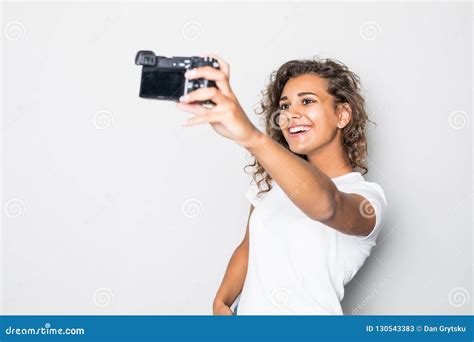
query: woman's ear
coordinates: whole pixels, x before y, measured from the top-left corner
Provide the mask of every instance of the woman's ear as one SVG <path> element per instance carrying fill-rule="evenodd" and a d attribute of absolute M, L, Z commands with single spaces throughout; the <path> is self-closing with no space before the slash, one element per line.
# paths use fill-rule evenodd
<path fill-rule="evenodd" d="M 345 127 L 350 121 L 352 117 L 352 111 L 350 105 L 346 102 L 339 105 L 338 121 L 337 126 L 337 127 L 341 129 Z"/>

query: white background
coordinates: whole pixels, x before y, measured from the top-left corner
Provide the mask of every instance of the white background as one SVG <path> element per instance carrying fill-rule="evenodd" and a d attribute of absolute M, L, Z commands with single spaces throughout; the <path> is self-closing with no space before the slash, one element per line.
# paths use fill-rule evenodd
<path fill-rule="evenodd" d="M 472 116 L 472 5 L 468 3 L 275 3 L 74 3 L 2 3 L 2 234 L 1 309 L 4 314 L 212 314 L 212 302 L 232 252 L 244 236 L 249 204 L 244 197 L 250 178 L 242 169 L 251 160 L 246 150 L 219 136 L 208 126 L 184 128 L 178 124 L 190 115 L 176 110 L 173 103 L 138 98 L 140 68 L 133 63 L 137 50 L 152 50 L 164 56 L 187 56 L 216 52 L 231 64 L 231 83 L 244 109 L 256 124 L 260 123 L 253 110 L 272 70 L 291 59 L 319 56 L 339 59 L 360 75 L 371 119 L 378 125 L 369 129 L 370 158 L 368 179 L 383 186 L 389 203 L 389 213 L 371 257 L 347 288 L 343 304 L 344 314 L 472 314 Z"/>

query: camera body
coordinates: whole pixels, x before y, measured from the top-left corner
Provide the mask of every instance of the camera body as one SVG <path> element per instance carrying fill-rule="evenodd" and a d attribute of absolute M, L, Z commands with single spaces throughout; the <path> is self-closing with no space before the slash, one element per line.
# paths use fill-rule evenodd
<path fill-rule="evenodd" d="M 141 82 L 139 96 L 143 98 L 147 98 L 163 100 L 178 101 L 180 97 L 200 88 L 207 87 L 216 87 L 215 81 L 207 80 L 202 78 L 189 80 L 184 77 L 184 73 L 189 69 L 205 66 L 211 66 L 218 69 L 220 68 L 217 60 L 210 57 L 199 57 L 195 56 L 189 57 L 172 57 L 156 56 L 154 52 L 142 50 L 137 53 L 134 64 L 142 66 Z M 212 103 L 208 100 L 206 103 Z"/>

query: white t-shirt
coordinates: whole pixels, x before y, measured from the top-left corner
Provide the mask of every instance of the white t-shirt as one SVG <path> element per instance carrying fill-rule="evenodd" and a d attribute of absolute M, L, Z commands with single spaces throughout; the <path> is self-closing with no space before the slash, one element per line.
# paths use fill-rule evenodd
<path fill-rule="evenodd" d="M 341 192 L 361 194 L 375 208 L 376 224 L 372 232 L 367 236 L 357 236 L 345 234 L 306 216 L 290 199 L 274 180 L 271 191 L 256 197 L 259 187 L 252 181 L 246 195 L 255 208 L 250 218 L 249 227 L 249 256 L 247 273 L 237 309 L 237 315 L 343 315 L 340 303 L 344 295 L 344 286 L 349 283 L 364 263 L 374 245 L 382 223 L 387 203 L 383 189 L 378 184 L 366 181 L 359 172 L 352 172 L 331 179 Z M 374 212 L 369 212 L 361 205 L 363 215 L 374 215 Z"/>

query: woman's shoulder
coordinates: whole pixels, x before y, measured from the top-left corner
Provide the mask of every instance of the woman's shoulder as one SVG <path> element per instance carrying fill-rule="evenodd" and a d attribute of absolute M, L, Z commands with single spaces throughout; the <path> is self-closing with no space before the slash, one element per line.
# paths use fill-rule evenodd
<path fill-rule="evenodd" d="M 378 182 L 366 180 L 359 172 L 359 175 L 350 176 L 351 180 L 349 181 L 339 183 L 338 187 L 340 191 L 347 193 L 352 193 L 360 195 L 366 199 L 360 204 L 359 209 L 362 216 L 376 216 L 376 221 L 375 226 L 371 233 L 367 236 L 358 237 L 354 236 L 352 237 L 361 241 L 366 241 L 375 244 L 375 240 L 379 232 L 382 223 L 385 217 L 388 204 L 383 188 Z"/>
<path fill-rule="evenodd" d="M 377 182 L 368 180 L 359 172 L 354 171 L 338 177 L 332 179 L 336 186 L 342 191 L 350 189 L 365 189 L 369 191 L 373 191 L 380 194 L 381 196 L 385 197 L 384 191 L 381 185 Z"/>
<path fill-rule="evenodd" d="M 258 183 L 253 179 L 249 183 L 246 193 L 247 198 L 251 203 L 254 207 L 258 206 L 262 200 L 266 197 L 268 193 L 274 189 L 278 185 L 274 180 L 270 180 L 270 186 L 268 186 L 266 182 L 262 181 Z"/>

